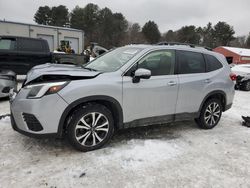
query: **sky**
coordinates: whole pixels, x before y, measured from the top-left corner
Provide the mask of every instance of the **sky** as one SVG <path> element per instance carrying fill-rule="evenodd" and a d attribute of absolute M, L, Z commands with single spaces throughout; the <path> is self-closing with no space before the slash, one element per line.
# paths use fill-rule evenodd
<path fill-rule="evenodd" d="M 34 23 L 33 17 L 39 6 L 46 6 L 44 5 L 52 6 L 65 5 L 70 11 L 77 5 L 83 7 L 89 3 L 97 4 L 101 8 L 108 7 L 114 12 L 121 12 L 129 22 L 135 23 L 136 22 L 143 26 L 147 21 L 152 20 L 157 23 L 161 32 L 163 33 L 171 29 L 176 30 L 185 25 L 206 26 L 209 21 L 215 24 L 219 21 L 224 21 L 233 26 L 237 36 L 248 35 L 250 31 L 250 1 L 248 0 L 132 0 L 134 1 L 126 0 L 94 0 L 90 1 L 86 0 L 0 0 L 0 20 L 14 21 L 28 23 Z"/>

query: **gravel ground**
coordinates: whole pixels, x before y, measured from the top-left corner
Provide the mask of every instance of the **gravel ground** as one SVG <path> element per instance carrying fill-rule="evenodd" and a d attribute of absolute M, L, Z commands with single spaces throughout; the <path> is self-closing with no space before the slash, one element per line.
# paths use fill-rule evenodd
<path fill-rule="evenodd" d="M 69 146 L 66 140 L 48 139 L 43 139 L 39 140 L 26 137 L 12 130 L 10 123 L 9 117 L 3 118 L 0 123 L 0 187 L 59 187 L 109 187 L 190 187 L 194 188 L 209 187 L 250 187 L 250 128 L 241 126 L 241 115 L 250 115 L 250 92 L 236 91 L 235 101 L 233 107 L 224 114 L 218 126 L 211 130 L 199 130 L 194 122 L 182 122 L 174 124 L 162 126 L 157 126 L 129 129 L 125 131 L 120 131 L 113 139 L 109 145 L 102 149 L 86 153 L 77 152 Z M 9 114 L 9 108 L 7 100 L 0 100 L 0 115 Z"/>

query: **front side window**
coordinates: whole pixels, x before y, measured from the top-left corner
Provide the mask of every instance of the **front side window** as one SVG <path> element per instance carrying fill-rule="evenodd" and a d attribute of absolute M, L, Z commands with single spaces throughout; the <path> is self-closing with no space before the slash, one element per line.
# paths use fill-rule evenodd
<path fill-rule="evenodd" d="M 178 73 L 181 74 L 189 74 L 200 73 L 204 73 L 206 69 L 206 66 L 204 58 L 202 54 L 201 53 L 185 51 L 177 51 L 178 67 Z"/>
<path fill-rule="evenodd" d="M 1 39 L 0 37 L 0 50 L 13 50 L 14 49 L 15 41 L 14 39 L 6 39 L 8 38 L 4 39 L 3 38 Z"/>
<path fill-rule="evenodd" d="M 151 71 L 151 75 L 154 76 L 169 75 L 174 74 L 175 55 L 175 54 L 174 50 L 165 50 L 161 51 L 156 51 L 151 53 L 147 55 L 137 63 L 137 68 L 142 68 L 147 69 Z"/>
<path fill-rule="evenodd" d="M 104 54 L 104 55 L 97 58 L 86 65 L 85 68 L 94 70 L 102 72 L 112 72 L 117 70 L 123 66 L 124 65 L 137 54 L 142 50 L 141 48 L 131 47 L 120 47 L 122 48 L 118 48 L 110 52 Z"/>

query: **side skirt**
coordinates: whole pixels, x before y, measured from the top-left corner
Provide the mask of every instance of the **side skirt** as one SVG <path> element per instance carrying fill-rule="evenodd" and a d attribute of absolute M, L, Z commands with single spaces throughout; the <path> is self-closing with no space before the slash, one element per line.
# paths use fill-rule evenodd
<path fill-rule="evenodd" d="M 199 113 L 197 112 L 193 113 L 183 113 L 170 115 L 158 116 L 153 117 L 145 118 L 134 120 L 133 121 L 124 123 L 124 128 L 128 128 L 144 126 L 153 125 L 157 124 L 157 125 L 161 124 L 165 124 L 175 122 L 188 120 L 192 120 L 198 117 L 199 115 Z"/>

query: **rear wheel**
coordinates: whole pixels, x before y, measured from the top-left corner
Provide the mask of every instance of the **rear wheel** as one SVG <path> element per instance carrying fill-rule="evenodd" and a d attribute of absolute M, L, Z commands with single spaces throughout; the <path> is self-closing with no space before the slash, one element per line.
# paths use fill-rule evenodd
<path fill-rule="evenodd" d="M 250 80 L 245 82 L 244 82 L 241 87 L 242 90 L 246 91 L 250 91 Z"/>
<path fill-rule="evenodd" d="M 220 100 L 219 100 L 215 98 L 213 99 L 211 99 L 205 102 L 200 113 L 200 115 L 198 119 L 196 119 L 196 121 L 199 126 L 200 127 L 204 129 L 210 129 L 216 126 L 218 123 L 221 117 L 222 113 L 222 106 Z"/>
<path fill-rule="evenodd" d="M 114 132 L 114 124 L 112 114 L 109 109 L 102 105 L 98 104 L 89 104 L 80 108 L 74 112 L 69 123 L 68 130 L 68 134 L 67 134 L 70 144 L 78 150 L 83 151 L 89 151 L 101 148 L 104 145 L 109 141 L 112 136 Z"/>

